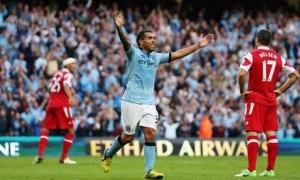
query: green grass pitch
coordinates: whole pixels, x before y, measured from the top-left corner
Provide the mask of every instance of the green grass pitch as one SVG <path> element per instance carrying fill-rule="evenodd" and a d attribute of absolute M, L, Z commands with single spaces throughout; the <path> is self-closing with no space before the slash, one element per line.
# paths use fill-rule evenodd
<path fill-rule="evenodd" d="M 58 163 L 58 157 L 45 157 L 43 164 L 35 165 L 31 163 L 35 157 L 23 156 L 21 157 L 0 157 L 0 179 L 7 180 L 24 179 L 33 180 L 31 179 L 54 180 L 58 179 L 67 180 L 87 179 L 128 180 L 143 179 L 144 172 L 144 157 L 114 157 L 111 168 L 109 173 L 104 173 L 101 168 L 100 163 L 100 157 L 84 156 L 79 156 L 71 157 L 71 159 L 75 160 L 79 163 L 75 165 L 64 165 Z M 243 179 L 234 177 L 234 175 L 244 168 L 246 168 L 247 161 L 246 157 L 184 157 L 173 156 L 169 157 L 158 157 L 156 160 L 155 170 L 156 170 L 165 174 L 164 180 L 185 180 L 218 179 Z M 295 157 L 281 156 L 277 160 L 275 174 L 276 172 L 276 177 L 271 179 L 300 179 L 299 166 L 300 168 L 300 156 Z M 259 157 L 257 165 L 257 172 L 259 173 L 264 170 L 266 163 L 266 157 Z M 266 177 L 258 177 L 255 179 L 270 179 Z"/>

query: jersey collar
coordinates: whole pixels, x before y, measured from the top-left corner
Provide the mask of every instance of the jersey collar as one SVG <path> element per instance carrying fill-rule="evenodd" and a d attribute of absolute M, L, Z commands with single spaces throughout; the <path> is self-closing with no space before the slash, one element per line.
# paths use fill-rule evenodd
<path fill-rule="evenodd" d="M 139 48 L 143 53 L 149 57 L 150 55 L 153 51 L 148 54 L 148 53 L 143 50 L 144 49 Z"/>
<path fill-rule="evenodd" d="M 66 72 L 70 73 L 70 71 L 68 69 L 64 68 L 63 67 L 62 71 L 66 71 Z"/>
<path fill-rule="evenodd" d="M 260 46 L 256 49 L 270 50 L 270 48 L 266 46 Z"/>

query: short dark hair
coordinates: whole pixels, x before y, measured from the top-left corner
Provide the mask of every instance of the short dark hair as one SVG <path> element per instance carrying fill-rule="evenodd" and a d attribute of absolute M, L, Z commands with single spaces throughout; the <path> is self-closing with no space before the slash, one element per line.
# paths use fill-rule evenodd
<path fill-rule="evenodd" d="M 145 33 L 154 33 L 152 31 L 148 30 L 142 30 L 144 31 L 140 31 L 137 35 L 137 39 L 136 40 L 138 47 L 140 47 L 139 40 L 143 40 L 145 37 Z"/>
<path fill-rule="evenodd" d="M 256 34 L 256 37 L 261 45 L 265 45 L 266 46 L 270 45 L 272 35 L 270 31 L 265 29 L 261 29 L 263 30 L 259 30 Z"/>

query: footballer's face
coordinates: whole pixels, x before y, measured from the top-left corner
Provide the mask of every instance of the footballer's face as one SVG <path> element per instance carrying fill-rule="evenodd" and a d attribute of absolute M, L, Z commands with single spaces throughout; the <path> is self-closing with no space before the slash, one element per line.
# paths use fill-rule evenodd
<path fill-rule="evenodd" d="M 155 44 L 156 46 L 155 42 L 156 42 L 155 38 L 155 34 L 151 32 L 147 32 L 145 33 L 145 37 L 144 39 L 140 41 L 142 49 L 148 53 L 149 53 L 155 50 Z"/>
<path fill-rule="evenodd" d="M 72 74 L 75 70 L 76 66 L 76 62 L 69 64 L 65 67 L 71 72 Z"/>

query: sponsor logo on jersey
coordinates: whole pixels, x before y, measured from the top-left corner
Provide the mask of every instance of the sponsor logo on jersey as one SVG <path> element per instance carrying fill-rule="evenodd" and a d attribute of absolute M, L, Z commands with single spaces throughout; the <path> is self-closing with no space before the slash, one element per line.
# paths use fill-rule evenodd
<path fill-rule="evenodd" d="M 156 64 L 157 61 L 155 57 L 152 57 L 152 59 Z"/>
<path fill-rule="evenodd" d="M 158 67 L 158 64 L 155 62 L 140 60 L 137 62 L 143 66 L 147 66 L 145 67 L 150 68 Z"/>

